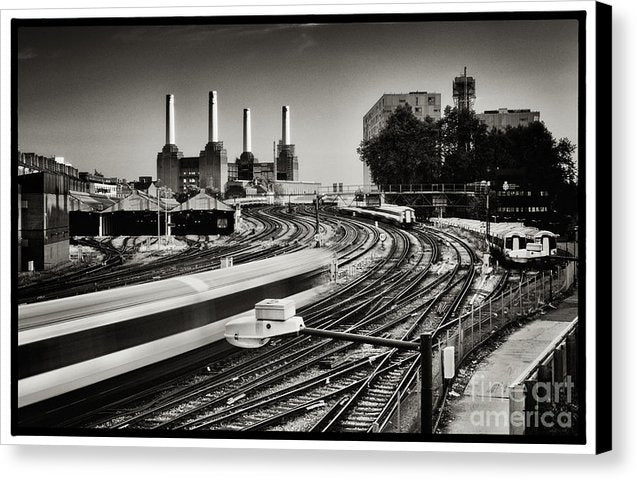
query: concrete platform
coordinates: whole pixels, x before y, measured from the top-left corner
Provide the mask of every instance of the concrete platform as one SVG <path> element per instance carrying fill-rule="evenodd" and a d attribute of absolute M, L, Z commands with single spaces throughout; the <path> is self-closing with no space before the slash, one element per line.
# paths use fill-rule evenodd
<path fill-rule="evenodd" d="M 529 323 L 509 336 L 501 346 L 494 351 L 479 364 L 461 396 L 448 404 L 450 422 L 445 428 L 443 433 L 456 434 L 509 434 L 508 416 L 509 412 L 508 386 L 534 361 L 551 342 L 563 332 L 577 315 L 578 298 L 576 294 L 561 302 L 558 308 Z"/>

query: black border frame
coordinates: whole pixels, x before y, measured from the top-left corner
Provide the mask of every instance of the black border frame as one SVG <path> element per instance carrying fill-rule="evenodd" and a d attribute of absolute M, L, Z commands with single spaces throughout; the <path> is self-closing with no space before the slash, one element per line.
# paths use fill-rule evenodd
<path fill-rule="evenodd" d="M 14 233 L 17 229 L 17 174 L 18 126 L 17 91 L 18 85 L 18 29 L 24 27 L 118 26 L 217 25 L 320 23 L 437 22 L 540 20 L 578 20 L 578 135 L 579 181 L 582 186 L 578 192 L 581 254 L 579 273 L 579 290 L 586 293 L 586 191 L 586 48 L 597 48 L 597 98 L 605 98 L 610 90 L 610 6 L 597 3 L 597 45 L 586 45 L 587 11 L 574 10 L 530 12 L 421 13 L 377 14 L 335 14 L 307 15 L 147 17 L 103 18 L 11 19 L 11 166 L 12 170 L 11 193 L 12 197 L 11 228 Z M 255 432 L 248 434 L 236 432 L 224 432 L 194 433 L 138 431 L 132 432 L 50 428 L 27 428 L 18 426 L 17 391 L 17 300 L 16 296 L 17 276 L 17 235 L 12 234 L 11 243 L 12 273 L 11 298 L 11 435 L 143 438 L 318 440 L 343 441 L 386 442 L 500 443 L 511 444 L 586 444 L 586 401 L 582 403 L 579 432 L 575 437 L 447 434 L 432 435 L 426 438 L 418 434 L 376 434 L 372 436 L 361 434 L 319 434 L 284 432 Z M 608 318 L 608 303 L 604 301 L 604 312 L 601 311 L 601 291 L 597 287 L 597 372 L 609 372 L 611 339 L 610 328 L 601 322 L 601 318 Z M 609 416 L 611 399 L 596 384 L 597 402 L 597 452 L 610 449 L 610 422 L 601 422 Z M 596 102 L 598 109 L 597 122 L 597 166 L 602 155 L 610 151 L 610 103 Z M 585 295 L 579 303 L 580 331 L 578 354 L 580 366 L 579 398 L 586 399 L 586 324 Z M 597 168 L 597 191 L 601 192 L 610 186 L 610 168 Z M 596 234 L 610 231 L 610 216 L 602 222 L 598 220 Z M 610 264 L 603 270 L 599 261 L 597 277 L 609 282 Z M 602 247 L 598 242 L 597 259 L 608 258 L 608 242 Z M 603 199 L 598 195 L 597 210 L 601 211 Z"/>

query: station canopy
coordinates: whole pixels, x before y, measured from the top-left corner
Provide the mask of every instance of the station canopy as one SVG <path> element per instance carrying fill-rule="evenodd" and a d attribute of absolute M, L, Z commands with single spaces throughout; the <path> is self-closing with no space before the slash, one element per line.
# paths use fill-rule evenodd
<path fill-rule="evenodd" d="M 107 209 L 117 203 L 119 199 L 106 196 L 107 195 L 94 194 L 86 192 L 75 191 L 71 190 L 69 194 L 70 211 L 99 212 Z"/>
<path fill-rule="evenodd" d="M 157 211 L 157 198 L 146 194 L 139 191 L 135 191 L 115 204 L 102 211 L 105 213 L 110 213 L 118 211 Z M 166 210 L 171 211 L 180 204 L 173 198 L 163 198 L 159 197 L 159 207 L 162 211 Z"/>
<path fill-rule="evenodd" d="M 175 211 L 194 210 L 206 210 L 229 211 L 234 211 L 234 208 L 213 197 L 202 191 L 179 205 L 174 209 Z"/>

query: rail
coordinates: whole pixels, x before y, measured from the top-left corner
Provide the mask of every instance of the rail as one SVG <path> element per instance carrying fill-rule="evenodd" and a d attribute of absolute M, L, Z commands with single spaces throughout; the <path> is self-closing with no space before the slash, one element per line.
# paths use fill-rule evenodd
<path fill-rule="evenodd" d="M 549 274 L 542 273 L 520 282 L 516 288 L 510 286 L 508 290 L 497 296 L 493 297 L 477 306 L 472 306 L 470 311 L 439 326 L 434 337 L 432 372 L 432 394 L 434 411 L 439 410 L 445 400 L 447 384 L 444 380 L 442 352 L 445 347 L 454 347 L 456 373 L 471 353 L 494 335 L 513 322 L 532 314 L 551 302 L 554 296 L 569 289 L 575 281 L 575 265 L 570 264 L 563 268 L 559 268 Z"/>
<path fill-rule="evenodd" d="M 539 310 L 551 302 L 555 296 L 567 290 L 574 284 L 576 275 L 576 266 L 572 263 L 563 268 L 559 268 L 549 274 L 538 274 L 521 282 L 514 288 L 513 286 L 499 295 L 490 297 L 480 305 L 472 306 L 468 312 L 442 323 L 435 331 L 433 337 L 431 370 L 432 410 L 436 418 L 432 419 L 433 431 L 436 431 L 449 384 L 444 378 L 442 354 L 445 347 L 454 347 L 455 373 L 461 368 L 466 360 L 473 351 L 507 326 Z M 412 380 L 405 385 L 404 391 L 398 394 L 399 399 L 405 399 L 415 391 Z"/>

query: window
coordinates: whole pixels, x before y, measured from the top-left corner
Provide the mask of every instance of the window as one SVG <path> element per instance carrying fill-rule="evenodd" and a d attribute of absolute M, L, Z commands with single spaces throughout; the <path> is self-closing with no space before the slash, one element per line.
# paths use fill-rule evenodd
<path fill-rule="evenodd" d="M 418 114 L 422 114 L 422 108 L 420 107 L 415 107 L 415 113 Z"/>
<path fill-rule="evenodd" d="M 228 226 L 228 219 L 226 218 L 218 218 L 217 221 L 217 228 L 227 228 Z"/>

